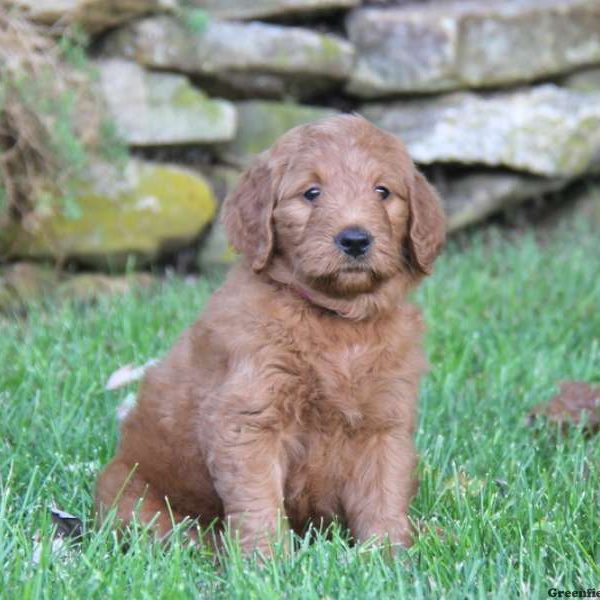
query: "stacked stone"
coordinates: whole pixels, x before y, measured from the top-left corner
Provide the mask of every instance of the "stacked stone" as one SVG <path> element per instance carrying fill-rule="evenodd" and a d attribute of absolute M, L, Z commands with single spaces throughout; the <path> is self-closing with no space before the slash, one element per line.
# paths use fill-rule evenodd
<path fill-rule="evenodd" d="M 250 158 L 270 145 L 277 137 L 295 125 L 345 110 L 357 111 L 381 127 L 401 136 L 419 165 L 432 168 L 446 206 L 451 230 L 459 229 L 517 201 L 559 190 L 574 180 L 596 171 L 600 165 L 600 1 L 594 0 L 451 0 L 364 2 L 357 0 L 181 0 L 183 7 L 170 0 L 74 0 L 65 14 L 64 1 L 46 2 L 41 10 L 34 0 L 12 0 L 36 19 L 47 22 L 75 20 L 93 33 L 112 28 L 99 39 L 99 86 L 123 140 L 141 152 L 174 147 L 199 149 L 206 159 L 203 169 L 215 188 L 226 193 Z M 209 261 L 225 260 L 223 235 L 216 228 L 205 255 Z"/>

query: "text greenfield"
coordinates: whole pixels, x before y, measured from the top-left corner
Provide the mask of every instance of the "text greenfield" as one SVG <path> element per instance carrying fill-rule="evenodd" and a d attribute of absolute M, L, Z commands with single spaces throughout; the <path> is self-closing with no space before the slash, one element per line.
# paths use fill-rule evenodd
<path fill-rule="evenodd" d="M 555 588 L 548 588 L 548 596 L 555 598 L 600 598 L 600 589 L 596 588 L 581 589 L 571 590 L 562 590 Z"/>

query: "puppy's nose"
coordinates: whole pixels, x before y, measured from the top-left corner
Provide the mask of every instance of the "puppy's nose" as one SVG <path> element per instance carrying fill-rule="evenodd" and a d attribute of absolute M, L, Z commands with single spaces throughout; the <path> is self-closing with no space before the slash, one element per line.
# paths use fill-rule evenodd
<path fill-rule="evenodd" d="M 335 243 L 344 253 L 355 258 L 357 258 L 366 254 L 372 242 L 372 236 L 365 230 L 360 228 L 352 227 L 343 230 L 335 236 Z"/>

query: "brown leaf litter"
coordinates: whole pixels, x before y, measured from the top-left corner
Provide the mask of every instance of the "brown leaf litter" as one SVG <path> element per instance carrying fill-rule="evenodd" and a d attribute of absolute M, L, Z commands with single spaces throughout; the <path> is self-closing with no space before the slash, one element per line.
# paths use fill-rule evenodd
<path fill-rule="evenodd" d="M 542 417 L 547 423 L 558 425 L 564 434 L 569 427 L 583 425 L 583 432 L 591 436 L 600 430 L 600 387 L 592 387 L 589 383 L 581 381 L 565 381 L 560 384 L 560 391 L 549 402 L 536 405 L 529 413 L 527 417 L 527 424 L 532 425 Z"/>

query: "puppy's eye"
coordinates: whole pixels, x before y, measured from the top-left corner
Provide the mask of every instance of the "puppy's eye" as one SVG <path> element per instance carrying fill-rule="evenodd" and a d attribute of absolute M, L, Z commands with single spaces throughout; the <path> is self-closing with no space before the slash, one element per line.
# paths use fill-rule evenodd
<path fill-rule="evenodd" d="M 380 195 L 381 199 L 385 199 L 384 200 L 390 196 L 390 190 L 387 188 L 383 186 L 376 186 L 375 191 Z"/>
<path fill-rule="evenodd" d="M 307 190 L 303 194 L 306 199 L 310 201 L 314 201 L 316 198 L 320 196 L 321 192 L 321 190 L 317 187 L 312 187 Z"/>

